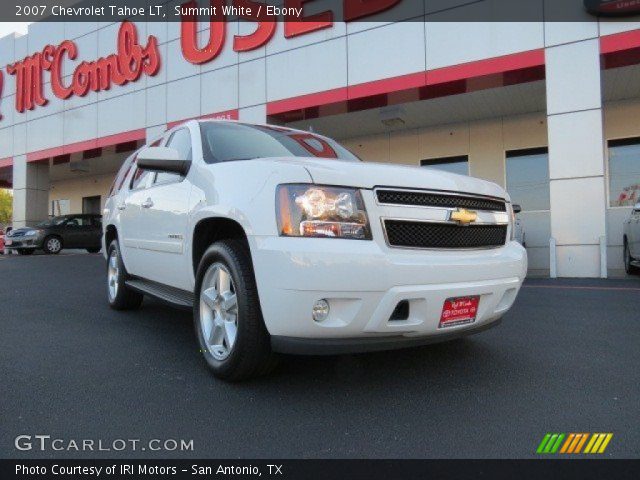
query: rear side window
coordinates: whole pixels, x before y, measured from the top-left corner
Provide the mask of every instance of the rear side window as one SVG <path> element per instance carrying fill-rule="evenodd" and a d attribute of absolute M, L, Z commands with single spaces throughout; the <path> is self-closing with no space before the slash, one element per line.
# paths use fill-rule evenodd
<path fill-rule="evenodd" d="M 120 191 L 129 172 L 133 164 L 134 159 L 135 155 L 131 155 L 131 156 L 127 158 L 121 167 L 113 183 L 109 192 L 109 196 L 112 196 L 116 194 Z"/>
<path fill-rule="evenodd" d="M 137 167 L 131 182 L 131 190 L 140 189 L 145 187 L 147 183 L 147 179 L 154 173 L 150 171 L 138 168 Z"/>

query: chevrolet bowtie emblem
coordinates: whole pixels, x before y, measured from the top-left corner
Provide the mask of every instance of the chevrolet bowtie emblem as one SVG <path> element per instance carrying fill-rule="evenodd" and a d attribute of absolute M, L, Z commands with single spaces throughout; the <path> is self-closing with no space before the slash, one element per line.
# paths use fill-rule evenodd
<path fill-rule="evenodd" d="M 468 225 L 473 222 L 477 221 L 477 212 L 471 211 L 464 209 L 459 208 L 451 213 L 449 219 L 458 223 L 461 225 Z"/>

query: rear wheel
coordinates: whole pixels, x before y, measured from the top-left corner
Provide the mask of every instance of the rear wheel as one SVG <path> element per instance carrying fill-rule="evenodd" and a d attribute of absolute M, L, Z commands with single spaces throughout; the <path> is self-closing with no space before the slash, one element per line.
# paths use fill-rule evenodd
<path fill-rule="evenodd" d="M 271 350 L 270 339 L 262 317 L 250 254 L 246 243 L 240 240 L 233 239 L 216 242 L 204 253 L 197 272 L 196 290 L 196 300 L 194 304 L 194 324 L 201 351 L 209 367 L 216 377 L 229 381 L 238 381 L 266 373 L 276 365 L 276 356 Z"/>
<path fill-rule="evenodd" d="M 626 273 L 632 275 L 640 273 L 640 269 L 630 263 L 634 261 L 634 259 L 631 255 L 628 244 L 627 240 L 625 238 L 624 243 L 624 264 Z"/>
<path fill-rule="evenodd" d="M 86 249 L 88 253 L 93 253 L 91 254 L 98 253 L 100 250 L 100 248 L 88 248 Z"/>
<path fill-rule="evenodd" d="M 143 299 L 143 295 L 127 286 L 125 282 L 128 276 L 120 254 L 118 241 L 114 240 L 110 245 L 107 266 L 108 299 L 110 307 L 116 310 L 125 310 L 136 309 L 141 306 Z"/>
<path fill-rule="evenodd" d="M 43 249 L 45 253 L 50 254 L 57 254 L 61 251 L 63 246 L 61 238 L 53 235 L 45 238 L 43 245 Z"/>

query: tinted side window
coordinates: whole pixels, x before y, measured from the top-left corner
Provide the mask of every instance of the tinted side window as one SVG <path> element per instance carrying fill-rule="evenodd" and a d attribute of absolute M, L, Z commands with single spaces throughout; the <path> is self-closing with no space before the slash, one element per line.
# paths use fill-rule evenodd
<path fill-rule="evenodd" d="M 134 155 L 132 155 L 125 160 L 118 173 L 113 183 L 109 192 L 109 196 L 115 195 L 120 191 L 133 163 Z"/>
<path fill-rule="evenodd" d="M 131 189 L 133 190 L 143 188 L 146 186 L 147 180 L 153 173 L 153 172 L 147 170 L 143 170 L 137 167 L 131 182 Z"/>
<path fill-rule="evenodd" d="M 178 130 L 172 134 L 167 143 L 166 146 L 176 149 L 180 155 L 181 158 L 187 160 L 191 160 L 192 154 L 191 134 L 187 128 Z"/>
<path fill-rule="evenodd" d="M 180 129 L 172 134 L 167 143 L 166 146 L 177 150 L 181 158 L 188 160 L 192 160 L 192 151 L 191 136 L 188 129 Z M 159 184 L 172 182 L 181 180 L 181 176 L 175 173 L 161 172 L 157 172 L 154 183 Z"/>
<path fill-rule="evenodd" d="M 91 222 L 91 221 L 90 217 L 71 217 L 65 222 L 65 226 L 73 227 L 84 226 L 90 226 Z"/>

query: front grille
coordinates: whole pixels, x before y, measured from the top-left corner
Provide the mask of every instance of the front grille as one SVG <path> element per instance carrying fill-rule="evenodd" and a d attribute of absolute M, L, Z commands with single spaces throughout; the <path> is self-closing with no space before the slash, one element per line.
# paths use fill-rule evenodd
<path fill-rule="evenodd" d="M 478 225 L 460 226 L 453 224 L 420 222 L 399 220 L 384 220 L 388 244 L 395 247 L 441 249 L 481 248 L 498 247 L 504 245 L 506 241 L 507 231 L 507 225 Z"/>
<path fill-rule="evenodd" d="M 504 201 L 490 199 L 479 197 L 472 197 L 453 195 L 438 194 L 427 192 L 406 191 L 396 190 L 378 190 L 377 193 L 378 202 L 386 204 L 417 206 L 423 206 L 449 208 L 467 208 L 477 210 L 485 210 L 506 212 L 506 205 Z"/>

